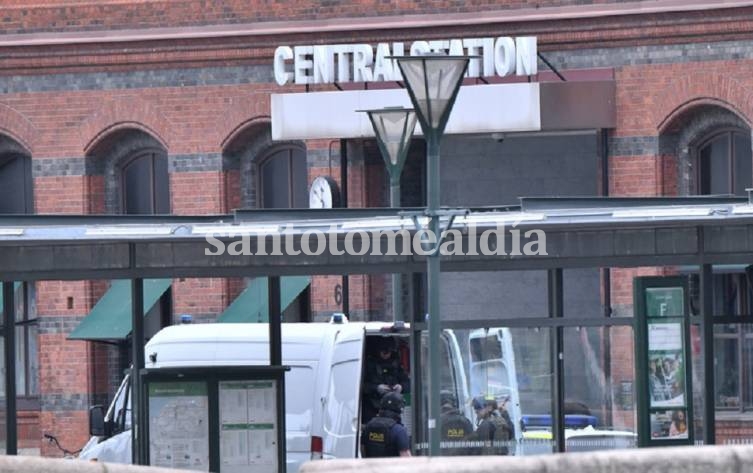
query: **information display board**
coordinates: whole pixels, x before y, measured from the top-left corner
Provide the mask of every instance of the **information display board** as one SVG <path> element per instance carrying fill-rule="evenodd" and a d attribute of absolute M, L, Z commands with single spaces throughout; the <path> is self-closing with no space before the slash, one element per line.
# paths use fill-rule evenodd
<path fill-rule="evenodd" d="M 210 368 L 178 368 L 141 370 L 148 421 L 145 441 L 147 446 L 150 466 L 219 473 L 285 473 L 284 374 L 289 368 L 281 366 L 219 366 Z"/>
<path fill-rule="evenodd" d="M 687 355 L 689 325 L 687 293 L 687 279 L 682 277 L 641 277 L 634 280 L 634 306 L 638 323 L 636 330 L 636 371 L 638 390 L 639 443 L 643 446 L 690 444 L 692 440 L 692 400 L 689 365 Z"/>
<path fill-rule="evenodd" d="M 277 473 L 277 432 L 275 415 L 276 411 L 276 381 L 266 380 L 264 381 L 225 381 L 219 383 L 220 438 L 221 473 Z"/>

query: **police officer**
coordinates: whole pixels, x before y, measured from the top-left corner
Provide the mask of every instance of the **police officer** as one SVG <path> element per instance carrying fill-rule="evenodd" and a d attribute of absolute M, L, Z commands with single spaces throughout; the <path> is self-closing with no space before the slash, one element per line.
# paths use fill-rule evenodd
<path fill-rule="evenodd" d="M 401 421 L 401 416 L 404 405 L 404 400 L 401 394 L 393 391 L 384 395 L 381 401 L 381 407 L 376 416 L 367 423 L 361 437 L 361 449 L 363 458 L 386 457 L 411 457 L 409 436 L 406 429 Z"/>
<path fill-rule="evenodd" d="M 466 448 L 462 444 L 473 432 L 473 425 L 469 419 L 460 413 L 456 396 L 451 391 L 445 390 L 441 390 L 440 395 L 441 415 L 440 419 L 441 433 L 442 440 L 451 444 L 451 446 L 442 449 L 443 453 L 447 455 L 467 455 L 473 453 Z"/>
<path fill-rule="evenodd" d="M 362 416 L 364 422 L 368 422 L 379 410 L 382 397 L 389 392 L 395 392 L 401 394 L 410 392 L 410 380 L 398 358 L 396 344 L 393 337 L 381 337 L 376 340 L 375 353 L 367 357 L 366 370 L 363 389 L 364 397 Z"/>
<path fill-rule="evenodd" d="M 476 412 L 478 426 L 472 437 L 475 440 L 484 442 L 484 446 L 478 453 L 494 455 L 507 455 L 509 451 L 507 444 L 514 436 L 514 431 L 508 415 L 499 412 L 496 400 L 492 397 L 477 396 L 472 401 L 473 407 Z"/>

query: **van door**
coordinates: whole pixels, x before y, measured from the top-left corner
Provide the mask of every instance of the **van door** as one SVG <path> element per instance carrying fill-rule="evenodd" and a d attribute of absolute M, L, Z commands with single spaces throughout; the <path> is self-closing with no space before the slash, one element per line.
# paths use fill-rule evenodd
<path fill-rule="evenodd" d="M 325 457 L 344 458 L 353 458 L 357 457 L 360 427 L 359 418 L 360 396 L 360 387 L 362 372 L 362 362 L 364 347 L 364 330 L 351 330 L 340 330 L 335 336 L 327 394 L 322 400 L 323 408 L 323 425 L 324 429 L 323 450 Z"/>
<path fill-rule="evenodd" d="M 520 401 L 512 340 L 511 334 L 508 328 L 495 327 L 473 330 L 469 337 L 469 349 L 471 392 L 471 396 L 486 395 L 493 396 L 500 405 L 504 405 L 508 412 L 515 427 L 515 437 L 517 441 L 522 438 Z"/>
<path fill-rule="evenodd" d="M 453 371 L 455 373 L 454 382 L 455 395 L 458 400 L 458 405 L 462 413 L 471 420 L 472 412 L 469 395 L 467 377 L 463 357 L 456 335 L 452 330 L 447 329 L 443 331 L 443 337 L 446 341 L 449 354 L 449 361 Z"/>
<path fill-rule="evenodd" d="M 464 361 L 458 340 L 454 330 L 444 329 L 441 333 L 439 347 L 440 381 L 440 392 L 446 391 L 452 394 L 458 402 L 458 408 L 469 420 L 473 419 L 469 398 L 467 383 L 467 378 Z M 430 388 L 428 376 L 429 367 L 428 344 L 428 333 L 423 331 L 421 337 L 421 384 L 423 388 L 420 403 L 420 427 L 416 427 L 415 436 L 419 445 L 419 452 L 427 446 L 428 433 L 426 429 L 426 419 L 428 419 L 428 393 Z"/>

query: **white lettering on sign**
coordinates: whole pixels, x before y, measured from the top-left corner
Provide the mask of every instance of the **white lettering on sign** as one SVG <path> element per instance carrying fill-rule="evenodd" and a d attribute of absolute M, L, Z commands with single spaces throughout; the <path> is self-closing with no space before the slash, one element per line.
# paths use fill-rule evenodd
<path fill-rule="evenodd" d="M 275 50 L 273 63 L 275 80 L 281 86 L 292 82 L 299 85 L 356 82 L 398 81 L 402 79 L 396 60 L 389 58 L 404 56 L 406 47 L 403 42 L 390 43 L 380 43 L 375 46 L 364 44 L 324 45 L 308 46 L 280 46 Z M 496 38 L 475 38 L 425 41 L 414 41 L 408 49 L 411 56 L 435 53 L 475 56 L 469 63 L 467 77 L 487 77 L 495 75 L 502 77 L 510 75 L 527 76 L 537 74 L 537 37 L 500 37 Z"/>

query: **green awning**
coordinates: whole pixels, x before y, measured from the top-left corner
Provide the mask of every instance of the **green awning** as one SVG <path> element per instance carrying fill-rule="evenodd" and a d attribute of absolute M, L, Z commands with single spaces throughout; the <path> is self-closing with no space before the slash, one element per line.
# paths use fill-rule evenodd
<path fill-rule="evenodd" d="M 255 278 L 249 285 L 218 318 L 218 322 L 230 323 L 247 322 L 267 322 L 269 309 L 268 302 L 268 278 Z M 283 312 L 310 284 L 310 276 L 289 276 L 280 278 L 281 306 Z"/>
<path fill-rule="evenodd" d="M 131 280 L 113 280 L 109 289 L 100 299 L 88 315 L 73 331 L 68 338 L 74 340 L 92 340 L 96 341 L 115 340 L 123 340 L 129 335 L 132 329 L 131 298 Z M 145 316 L 171 285 L 172 279 L 143 279 L 144 301 L 143 307 Z"/>
<path fill-rule="evenodd" d="M 3 307 L 4 299 L 3 294 L 2 285 L 0 282 L 0 314 L 4 313 L 3 312 Z M 14 283 L 14 290 L 17 294 L 17 292 L 22 283 L 17 281 L 15 282 Z"/>

